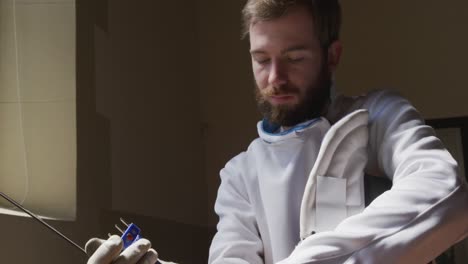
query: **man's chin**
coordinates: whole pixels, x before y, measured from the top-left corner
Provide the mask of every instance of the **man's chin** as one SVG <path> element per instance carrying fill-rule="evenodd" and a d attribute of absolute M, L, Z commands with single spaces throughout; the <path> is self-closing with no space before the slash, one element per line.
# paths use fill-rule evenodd
<path fill-rule="evenodd" d="M 294 114 L 293 115 L 294 110 L 293 106 L 290 106 L 283 105 L 276 107 L 272 106 L 271 112 L 266 115 L 265 116 L 265 117 L 270 123 L 281 126 L 289 126 L 294 125 L 295 121 Z"/>

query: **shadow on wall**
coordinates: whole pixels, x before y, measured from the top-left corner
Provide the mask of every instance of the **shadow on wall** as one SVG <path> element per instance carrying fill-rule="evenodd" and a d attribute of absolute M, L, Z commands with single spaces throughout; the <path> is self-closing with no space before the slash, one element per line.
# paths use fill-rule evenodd
<path fill-rule="evenodd" d="M 215 229 L 206 225 L 207 209 L 205 181 L 203 177 L 198 72 L 193 70 L 199 67 L 196 15 L 193 11 L 197 3 L 189 2 L 182 4 L 175 2 L 143 1 L 138 4 L 121 1 L 82 1 L 77 7 L 77 15 L 81 29 L 78 33 L 78 83 L 78 130 L 79 202 L 83 204 L 82 211 L 95 210 L 94 220 L 98 222 L 98 229 L 92 236 L 106 238 L 108 233 L 117 233 L 114 227 L 121 217 L 138 225 L 142 230 L 142 235 L 150 240 L 163 259 L 185 263 L 207 263 L 208 249 Z M 97 194 L 92 198 L 87 196 L 90 188 Z"/>

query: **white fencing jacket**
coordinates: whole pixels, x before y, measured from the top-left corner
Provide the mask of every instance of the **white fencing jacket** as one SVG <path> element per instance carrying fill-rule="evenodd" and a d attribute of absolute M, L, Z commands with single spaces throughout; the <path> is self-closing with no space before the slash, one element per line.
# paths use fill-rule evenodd
<path fill-rule="evenodd" d="M 210 250 L 209 264 L 248 264 L 357 263 L 428 263 L 448 247 L 468 235 L 468 192 L 458 175 L 458 165 L 435 135 L 432 128 L 425 125 L 418 112 L 405 99 L 390 91 L 376 91 L 365 96 L 352 98 L 340 97 L 333 103 L 326 117 L 306 122 L 282 133 L 270 133 L 266 122 L 258 122 L 259 137 L 252 142 L 246 151 L 231 159 L 221 172 L 221 181 L 214 211 L 219 215 L 218 231 L 213 240 Z M 379 196 L 368 206 L 364 207 L 363 173 L 379 177 L 389 177 L 393 183 L 392 188 Z"/>

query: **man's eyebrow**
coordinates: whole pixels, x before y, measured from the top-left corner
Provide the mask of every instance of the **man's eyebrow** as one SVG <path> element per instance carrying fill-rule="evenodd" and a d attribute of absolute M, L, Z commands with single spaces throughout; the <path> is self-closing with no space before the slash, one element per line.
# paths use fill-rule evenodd
<path fill-rule="evenodd" d="M 256 54 L 266 54 L 266 52 L 262 50 L 256 49 L 258 50 L 250 50 L 250 54 L 253 54 L 251 55 Z"/>
<path fill-rule="evenodd" d="M 289 52 L 293 51 L 297 51 L 308 50 L 309 48 L 305 45 L 295 45 L 297 46 L 293 46 L 286 49 L 282 51 L 283 54 Z"/>
<path fill-rule="evenodd" d="M 286 49 L 281 52 L 282 54 L 290 52 L 295 51 L 309 50 L 309 47 L 305 45 L 294 45 L 296 46 L 292 46 Z M 255 54 L 264 54 L 268 53 L 260 49 L 253 49 L 255 50 L 250 50 L 250 54 L 254 55 Z"/>

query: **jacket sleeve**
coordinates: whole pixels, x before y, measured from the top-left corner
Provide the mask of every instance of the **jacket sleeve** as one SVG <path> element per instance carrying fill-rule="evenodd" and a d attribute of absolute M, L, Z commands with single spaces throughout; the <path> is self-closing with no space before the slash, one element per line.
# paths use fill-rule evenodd
<path fill-rule="evenodd" d="M 468 234 L 468 197 L 466 187 L 458 176 L 458 165 L 435 135 L 432 128 L 425 125 L 418 112 L 403 98 L 391 92 L 374 93 L 362 106 L 368 109 L 370 114 L 369 127 L 369 162 L 374 162 L 378 168 L 392 179 L 393 185 L 391 189 L 378 197 L 361 213 L 350 217 L 341 222 L 333 231 L 319 233 L 308 237 L 299 244 L 288 258 L 280 262 L 281 264 L 318 263 L 427 263 L 450 246 Z"/>
<path fill-rule="evenodd" d="M 247 166 L 243 163 L 245 153 L 243 153 L 231 160 L 221 172 L 221 181 L 215 206 L 215 211 L 219 217 L 219 221 L 217 227 L 217 232 L 213 239 L 210 249 L 208 263 L 213 264 L 263 264 L 263 245 L 261 240 L 256 222 L 255 213 L 250 201 L 245 184 L 242 177 L 242 166 Z"/>

